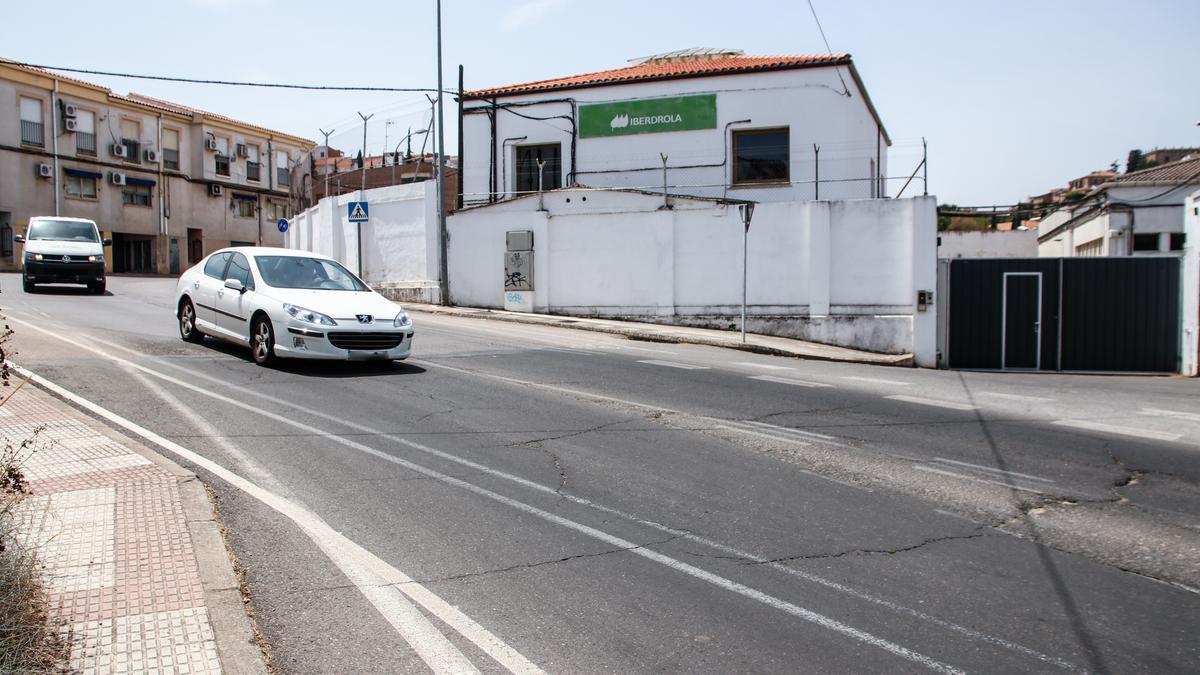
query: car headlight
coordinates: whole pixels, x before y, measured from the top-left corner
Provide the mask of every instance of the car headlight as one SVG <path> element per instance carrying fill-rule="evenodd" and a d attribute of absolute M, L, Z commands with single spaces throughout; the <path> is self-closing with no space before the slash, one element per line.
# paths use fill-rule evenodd
<path fill-rule="evenodd" d="M 283 309 L 292 317 L 302 321 L 319 325 L 336 326 L 336 322 L 329 316 L 317 312 L 293 305 L 284 303 Z"/>
<path fill-rule="evenodd" d="M 411 326 L 412 322 L 405 310 L 401 309 L 394 319 L 393 323 L 394 327 L 403 328 Z"/>
<path fill-rule="evenodd" d="M 103 255 L 88 255 L 88 261 L 93 263 L 100 262 L 104 261 Z"/>
<path fill-rule="evenodd" d="M 40 253 L 26 252 L 25 257 L 26 261 L 43 261 L 43 254 Z"/>

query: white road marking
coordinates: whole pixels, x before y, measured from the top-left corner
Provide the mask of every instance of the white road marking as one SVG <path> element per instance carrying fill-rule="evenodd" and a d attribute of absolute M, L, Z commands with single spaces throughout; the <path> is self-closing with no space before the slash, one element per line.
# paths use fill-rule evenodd
<path fill-rule="evenodd" d="M 709 369 L 709 367 L 668 361 L 656 360 L 639 360 L 638 363 L 689 370 L 694 370 Z"/>
<path fill-rule="evenodd" d="M 749 379 L 806 387 L 814 388 L 827 387 L 832 387 L 833 385 L 824 383 L 793 379 L 768 375 L 760 375 L 758 376 L 750 376 Z"/>
<path fill-rule="evenodd" d="M 795 438 L 786 438 L 779 435 L 756 431 L 726 424 L 719 424 L 715 428 L 766 438 L 777 441 L 782 441 L 797 444 L 803 446 L 812 445 L 809 442 Z"/>
<path fill-rule="evenodd" d="M 455 486 L 599 540 L 744 597 L 751 599 L 803 620 L 939 672 L 958 673 L 962 671 L 910 649 L 802 607 L 649 549 L 644 546 L 510 498 L 464 480 L 447 475 L 354 441 L 244 402 L 224 396 L 113 355 L 91 346 L 53 333 L 32 324 L 25 324 L 32 329 L 181 387 L 290 426 L 305 432 L 399 465 L 449 485 Z M 407 595 L 453 627 L 499 662 L 514 672 L 541 672 L 535 666 L 466 616 L 409 579 L 405 577 L 389 583 L 397 584 Z M 48 385 L 62 395 L 153 442 L 224 478 L 228 476 L 263 501 L 272 498 L 283 503 L 272 507 L 292 517 L 282 508 L 297 509 L 292 503 L 277 497 L 201 456 L 38 377 L 39 384 Z M 495 470 L 393 435 L 387 436 L 407 446 L 441 456 L 452 457 L 462 464 L 474 464 L 487 473 L 500 473 Z M 333 531 L 328 541 L 330 546 L 358 547 L 354 543 Z M 468 622 L 478 631 L 493 639 L 494 643 L 476 642 L 476 632 L 454 623 L 455 619 Z M 515 670 L 510 664 L 515 657 L 528 666 Z M 511 654 L 495 654 L 499 646 L 511 650 Z M 425 604 L 435 599 L 439 603 L 436 610 Z M 447 618 L 438 611 L 458 613 Z M 537 486 L 544 490 L 554 491 L 546 486 Z"/>
<path fill-rule="evenodd" d="M 910 386 L 911 383 L 907 382 L 878 378 L 855 376 L 841 376 L 841 379 L 866 382 L 878 384 L 884 384 L 896 386 Z"/>
<path fill-rule="evenodd" d="M 1055 400 L 1051 398 L 995 392 L 985 391 L 976 395 L 1012 400 L 1030 402 L 1050 402 Z"/>
<path fill-rule="evenodd" d="M 727 554 L 769 567 L 775 570 L 940 627 L 963 636 L 998 646 L 1068 671 L 1085 674 L 1090 671 L 1057 657 L 1043 653 L 1020 644 L 964 626 L 783 563 L 770 562 L 760 555 L 737 548 L 721 542 L 651 520 L 565 492 L 560 493 L 554 488 L 389 434 L 380 430 L 250 389 L 239 389 L 239 396 L 248 396 L 287 408 L 308 416 L 327 420 L 365 433 L 392 441 L 437 457 L 525 487 L 683 539 L 707 546 Z M 674 413 L 681 411 L 573 389 L 469 370 L 428 361 L 421 361 L 424 365 L 482 379 L 491 379 L 516 386 L 537 388 L 598 401 L 607 401 L 650 410 Z M 185 366 L 139 352 L 123 345 L 88 335 L 88 342 L 99 344 L 185 372 L 191 377 L 203 379 L 223 388 L 235 386 L 227 380 L 195 371 Z M 12 320 L 54 338 L 82 346 L 78 343 L 18 319 Z M 89 350 L 108 358 L 115 358 L 98 349 Z"/>
<path fill-rule="evenodd" d="M 751 420 L 745 420 L 742 424 L 750 425 L 774 431 L 798 435 L 813 439 L 817 439 L 823 441 L 833 441 L 837 440 L 835 437 L 810 431 L 777 425 Z"/>
<path fill-rule="evenodd" d="M 731 365 L 781 371 L 792 371 L 797 370 L 793 367 L 774 365 L 751 362 L 733 362 Z"/>
<path fill-rule="evenodd" d="M 580 354 L 596 356 L 601 355 L 600 352 L 579 348 L 548 346 L 537 347 L 538 350 L 545 351 L 550 351 L 573 354 Z"/>
<path fill-rule="evenodd" d="M 334 563 L 410 645 L 432 670 L 439 673 L 478 673 L 478 669 L 411 603 L 402 596 L 407 596 L 477 645 L 486 653 L 514 673 L 542 673 L 541 669 L 458 610 L 410 578 L 332 528 L 314 513 L 261 487 L 255 483 L 196 453 L 18 366 L 13 369 L 30 377 L 37 384 L 209 472 L 292 520 Z M 165 377 L 136 364 L 109 356 L 122 365 L 171 381 L 175 378 Z M 208 393 L 214 398 L 223 399 L 220 395 Z"/>
<path fill-rule="evenodd" d="M 1121 426 L 1086 420 L 1056 420 L 1052 424 L 1089 431 L 1095 431 L 1140 438 L 1147 438 L 1166 441 L 1176 441 L 1183 435 L 1175 433 Z"/>
<path fill-rule="evenodd" d="M 1200 413 L 1195 413 L 1153 408 L 1142 408 L 1140 412 L 1144 415 L 1159 417 L 1168 417 L 1200 422 Z"/>
<path fill-rule="evenodd" d="M 1032 488 L 1010 484 L 998 481 L 950 471 L 933 467 L 916 464 L 913 467 L 918 470 L 968 480 L 974 481 L 1037 494 L 1046 494 L 1040 490 Z"/>
<path fill-rule="evenodd" d="M 1057 484 L 1053 480 L 1018 472 L 1002 470 L 997 468 L 949 459 L 948 458 L 934 457 L 933 461 L 961 466 L 998 474 L 1025 478 L 1036 481 L 1051 484 Z"/>
<path fill-rule="evenodd" d="M 676 355 L 678 352 L 670 350 L 650 348 L 623 344 L 615 344 L 610 347 L 616 349 L 640 351 L 659 354 Z"/>
<path fill-rule="evenodd" d="M 891 395 L 883 397 L 888 399 L 928 406 L 957 410 L 969 411 L 978 409 L 978 406 L 968 404 L 914 396 L 898 395 Z"/>

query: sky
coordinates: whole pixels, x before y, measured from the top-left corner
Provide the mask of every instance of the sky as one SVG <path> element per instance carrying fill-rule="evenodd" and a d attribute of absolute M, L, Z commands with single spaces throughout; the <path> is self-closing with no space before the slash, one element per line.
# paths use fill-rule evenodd
<path fill-rule="evenodd" d="M 812 0 L 833 52 L 850 52 L 894 144 L 888 158 L 893 194 L 921 160 L 921 138 L 928 140 L 929 190 L 942 203 L 965 205 L 1010 204 L 1125 159 L 1131 148 L 1200 147 L 1200 88 L 1195 84 L 1200 55 L 1200 0 L 977 2 L 966 0 Z M 55 26 L 54 34 L 29 29 L 30 21 L 17 20 L 14 2 L 0 11 L 0 56 L 28 63 L 196 78 L 332 85 L 431 88 L 436 86 L 436 1 L 309 2 L 305 0 L 126 0 L 117 4 L 60 0 L 41 26 Z M 453 90 L 461 63 L 467 90 L 626 66 L 628 59 L 690 47 L 735 48 L 752 55 L 825 53 L 825 46 L 806 1 L 583 0 L 442 0 L 444 87 Z M 360 113 L 369 114 L 367 149 L 374 155 L 430 123 L 430 106 L 423 93 L 304 92 L 197 85 L 74 74 L 122 93 L 135 92 L 174 101 L 318 141 L 331 129 L 330 144 L 354 154 L 363 145 Z M 456 106 L 449 96 L 445 110 L 448 153 L 456 154 Z M 414 153 L 426 137 L 414 134 Z"/>

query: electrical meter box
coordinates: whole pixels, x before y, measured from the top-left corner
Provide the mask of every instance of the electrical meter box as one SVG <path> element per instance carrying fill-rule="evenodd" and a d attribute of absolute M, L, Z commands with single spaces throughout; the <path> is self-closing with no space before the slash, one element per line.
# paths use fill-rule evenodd
<path fill-rule="evenodd" d="M 533 231 L 510 231 L 506 233 L 506 250 L 510 252 L 517 251 L 533 251 Z"/>

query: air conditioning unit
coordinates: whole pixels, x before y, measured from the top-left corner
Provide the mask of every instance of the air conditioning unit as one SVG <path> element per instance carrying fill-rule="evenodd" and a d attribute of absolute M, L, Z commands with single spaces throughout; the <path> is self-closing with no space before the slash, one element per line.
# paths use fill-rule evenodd
<path fill-rule="evenodd" d="M 73 132 L 77 131 L 78 127 L 78 120 L 74 118 L 70 117 L 64 117 L 63 121 L 63 125 L 64 131 L 69 132 Z"/>
<path fill-rule="evenodd" d="M 126 185 L 126 175 L 122 173 L 116 172 L 111 172 L 109 175 L 111 185 L 121 186 Z"/>
<path fill-rule="evenodd" d="M 155 150 L 149 149 L 143 150 L 144 161 L 148 163 L 158 163 L 158 154 Z"/>
<path fill-rule="evenodd" d="M 53 177 L 53 168 L 50 164 L 46 163 L 38 163 L 38 176 L 45 178 L 49 178 Z"/>
<path fill-rule="evenodd" d="M 110 146 L 111 154 L 115 157 L 122 158 L 126 158 L 127 155 L 126 148 L 123 144 L 115 143 Z"/>
<path fill-rule="evenodd" d="M 219 184 L 209 184 L 209 192 L 210 196 L 218 197 L 223 194 L 223 187 Z"/>
<path fill-rule="evenodd" d="M 249 157 L 249 150 L 246 144 L 237 144 L 236 148 L 237 156 L 242 157 Z"/>
<path fill-rule="evenodd" d="M 218 150 L 218 146 L 217 142 L 215 138 L 205 138 L 205 149 L 210 151 L 214 151 Z"/>
<path fill-rule="evenodd" d="M 75 118 L 77 115 L 77 107 L 73 104 L 67 103 L 63 103 L 62 108 L 63 116 L 67 118 Z"/>

